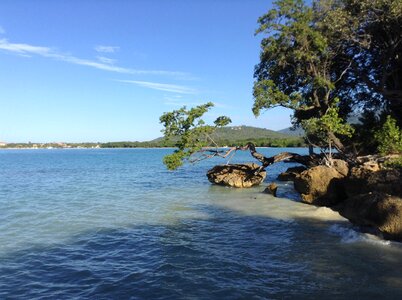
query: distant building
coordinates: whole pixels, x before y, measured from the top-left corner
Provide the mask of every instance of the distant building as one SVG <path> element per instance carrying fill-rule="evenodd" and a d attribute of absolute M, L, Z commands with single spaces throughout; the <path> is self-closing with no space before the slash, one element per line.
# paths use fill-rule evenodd
<path fill-rule="evenodd" d="M 0 140 L 0 147 L 5 147 L 7 144 L 8 143 L 2 142 Z"/>

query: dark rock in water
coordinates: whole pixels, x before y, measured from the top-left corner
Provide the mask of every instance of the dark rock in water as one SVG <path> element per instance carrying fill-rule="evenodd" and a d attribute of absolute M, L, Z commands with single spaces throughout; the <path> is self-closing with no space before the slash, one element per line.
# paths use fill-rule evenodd
<path fill-rule="evenodd" d="M 306 167 L 302 166 L 296 166 L 298 167 L 293 167 L 289 168 L 284 172 L 278 175 L 277 179 L 281 181 L 293 181 L 297 175 L 306 170 Z"/>
<path fill-rule="evenodd" d="M 347 199 L 340 207 L 339 210 L 340 214 L 348 219 L 353 223 L 360 226 L 373 226 L 383 233 L 384 237 L 388 239 L 392 239 L 402 241 L 402 198 L 385 194 L 384 193 L 372 192 L 374 193 L 359 194 Z"/>
<path fill-rule="evenodd" d="M 277 184 L 273 183 L 270 183 L 268 186 L 263 192 L 269 194 L 273 195 L 275 198 L 277 195 L 277 191 L 278 187 Z"/>
<path fill-rule="evenodd" d="M 258 164 L 252 163 L 248 163 L 244 164 L 240 164 L 218 165 L 209 170 L 207 173 L 208 180 L 212 183 L 216 184 L 221 185 L 240 188 L 246 188 L 258 185 L 264 180 L 266 176 L 266 172 L 262 171 L 256 174 L 260 167 Z"/>
<path fill-rule="evenodd" d="M 340 173 L 336 169 L 325 166 L 317 166 L 301 172 L 294 180 L 294 187 L 301 195 L 303 202 L 321 206 L 331 206 L 337 203 L 344 195 L 343 189 L 341 185 L 342 180 L 345 176 Z"/>

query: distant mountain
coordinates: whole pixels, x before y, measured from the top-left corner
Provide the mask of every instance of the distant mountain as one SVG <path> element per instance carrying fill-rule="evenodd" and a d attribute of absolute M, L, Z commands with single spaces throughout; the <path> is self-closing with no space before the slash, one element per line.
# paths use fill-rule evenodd
<path fill-rule="evenodd" d="M 301 128 L 300 127 L 294 130 L 293 131 L 292 127 L 290 127 L 280 130 L 276 131 L 279 133 L 288 135 L 292 136 L 303 137 L 305 133 L 303 129 Z"/>

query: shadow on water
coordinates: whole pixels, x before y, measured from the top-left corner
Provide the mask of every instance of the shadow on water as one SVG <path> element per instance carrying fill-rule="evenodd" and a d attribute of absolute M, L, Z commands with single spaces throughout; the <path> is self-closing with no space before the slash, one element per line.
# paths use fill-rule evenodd
<path fill-rule="evenodd" d="M 74 237 L 65 243 L 50 247 L 39 247 L 16 252 L 0 258 L 0 298 L 48 298 L 145 299 L 226 299 L 341 298 L 402 298 L 401 274 L 402 260 L 389 255 L 393 247 L 340 243 L 338 238 L 327 233 L 328 227 L 321 221 L 309 219 L 282 220 L 261 216 L 250 216 L 209 205 L 202 205 L 195 208 L 207 217 L 182 219 L 171 225 L 141 225 L 115 229 L 88 232 Z"/>

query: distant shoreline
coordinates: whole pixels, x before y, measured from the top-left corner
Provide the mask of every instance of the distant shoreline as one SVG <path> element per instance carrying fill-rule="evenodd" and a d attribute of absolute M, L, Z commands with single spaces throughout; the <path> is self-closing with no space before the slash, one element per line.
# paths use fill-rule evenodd
<path fill-rule="evenodd" d="M 176 149 L 176 147 L 101 147 L 97 148 L 81 147 L 76 147 L 60 148 L 56 147 L 52 148 L 39 148 L 19 147 L 0 147 L 0 150 L 91 150 L 112 149 Z M 262 146 L 258 146 L 255 148 L 265 149 L 265 148 L 269 149 L 270 148 L 274 149 L 291 148 L 297 149 L 298 148 L 308 148 L 303 146 L 299 147 L 278 147 Z M 223 149 L 230 148 L 232 147 L 217 147 Z"/>

